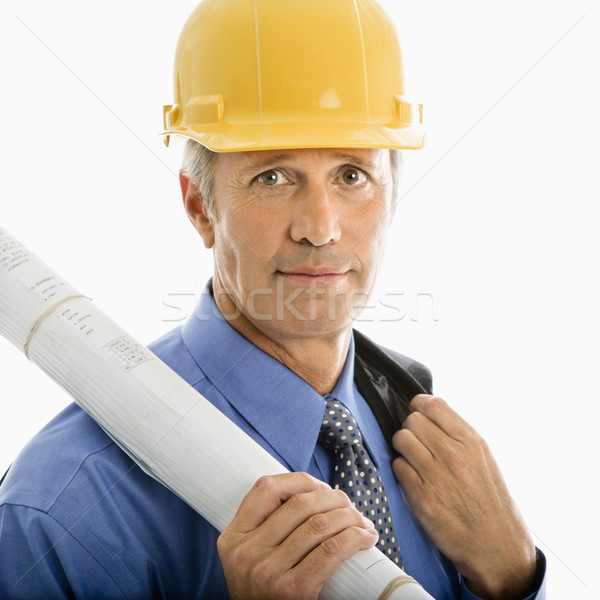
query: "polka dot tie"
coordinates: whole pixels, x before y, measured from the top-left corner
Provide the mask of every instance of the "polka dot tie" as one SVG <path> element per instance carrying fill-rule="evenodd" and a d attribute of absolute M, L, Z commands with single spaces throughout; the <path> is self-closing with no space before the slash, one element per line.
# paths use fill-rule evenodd
<path fill-rule="evenodd" d="M 388 501 L 383 485 L 370 456 L 364 445 L 361 433 L 353 416 L 343 403 L 332 397 L 325 396 L 325 412 L 319 437 L 320 444 L 335 452 L 335 463 L 333 483 L 334 488 L 344 491 L 358 510 L 373 522 L 379 534 L 378 548 L 395 563 L 402 567 L 401 559 L 392 522 Z"/>

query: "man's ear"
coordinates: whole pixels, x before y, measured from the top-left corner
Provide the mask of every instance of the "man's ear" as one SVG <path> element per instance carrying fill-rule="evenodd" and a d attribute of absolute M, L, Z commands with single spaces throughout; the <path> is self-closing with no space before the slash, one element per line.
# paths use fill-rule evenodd
<path fill-rule="evenodd" d="M 182 195 L 185 210 L 189 219 L 202 238 L 206 248 L 212 248 L 214 244 L 214 226 L 212 221 L 207 213 L 202 195 L 194 184 L 189 181 L 189 178 L 180 171 L 179 177 Z"/>

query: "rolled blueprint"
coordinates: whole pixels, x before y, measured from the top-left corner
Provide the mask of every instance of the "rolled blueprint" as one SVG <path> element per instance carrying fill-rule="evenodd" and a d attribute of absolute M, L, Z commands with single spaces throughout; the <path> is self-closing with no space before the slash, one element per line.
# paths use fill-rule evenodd
<path fill-rule="evenodd" d="M 74 399 L 143 470 L 175 493 L 221 531 L 229 524 L 244 497 L 260 476 L 285 473 L 286 469 L 163 362 L 98 309 L 94 304 L 48 267 L 24 246 L 0 227 L 0 333 L 69 393 Z M 408 576 L 377 549 L 371 548 L 344 562 L 325 584 L 320 595 L 323 600 L 424 600 L 432 598 L 416 581 Z"/>

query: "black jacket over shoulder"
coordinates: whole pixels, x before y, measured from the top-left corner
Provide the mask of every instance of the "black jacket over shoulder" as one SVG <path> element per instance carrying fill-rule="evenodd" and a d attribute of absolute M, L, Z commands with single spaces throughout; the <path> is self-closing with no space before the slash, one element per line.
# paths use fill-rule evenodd
<path fill-rule="evenodd" d="M 432 394 L 432 378 L 429 369 L 420 363 L 404 355 L 377 345 L 363 334 L 354 329 L 355 353 L 355 382 L 360 393 L 365 398 L 378 422 L 386 440 L 392 449 L 392 436 L 402 425 L 409 413 L 409 403 L 416 394 Z"/>

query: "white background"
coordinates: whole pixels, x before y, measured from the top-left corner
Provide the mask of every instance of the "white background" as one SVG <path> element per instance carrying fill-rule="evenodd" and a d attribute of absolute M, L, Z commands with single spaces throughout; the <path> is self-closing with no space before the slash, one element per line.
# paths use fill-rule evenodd
<path fill-rule="evenodd" d="M 600 93 L 597 86 L 600 30 L 597 8 L 586 0 L 481 2 L 475 0 L 402 2 L 384 2 L 403 34 L 409 96 L 424 104 L 430 143 L 424 151 L 406 153 L 405 185 L 374 305 L 359 326 L 378 341 L 417 358 L 433 369 L 437 394 L 447 399 L 489 441 L 536 541 L 549 558 L 549 600 L 600 598 L 594 575 L 599 561 L 598 408 L 598 213 L 598 153 Z M 196 0 L 157 1 L 3 0 L 0 16 L 2 176 L 0 180 L 0 222 L 143 343 L 148 343 L 184 317 L 211 271 L 211 258 L 184 217 L 176 179 L 181 145 L 165 149 L 159 136 L 162 104 L 172 103 L 171 63 L 178 32 Z M 71 400 L 3 338 L 0 342 L 0 471 L 5 470 L 28 439 Z"/>

